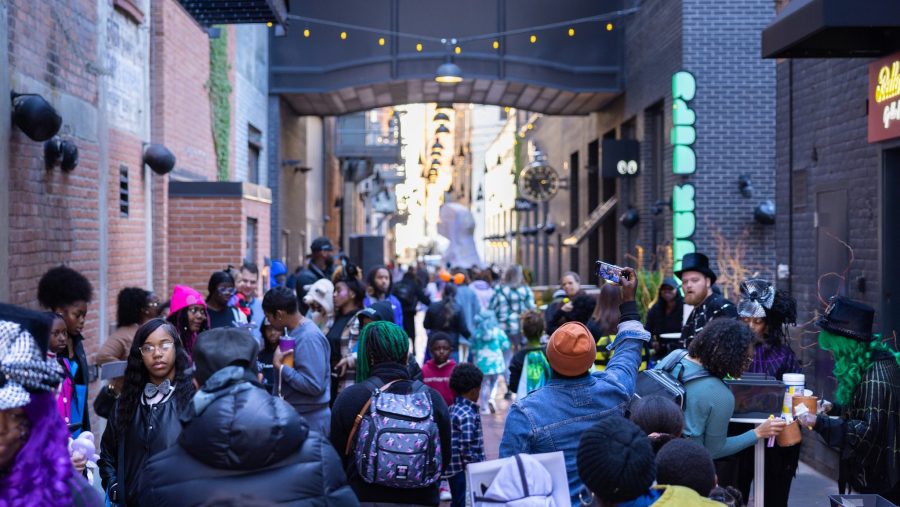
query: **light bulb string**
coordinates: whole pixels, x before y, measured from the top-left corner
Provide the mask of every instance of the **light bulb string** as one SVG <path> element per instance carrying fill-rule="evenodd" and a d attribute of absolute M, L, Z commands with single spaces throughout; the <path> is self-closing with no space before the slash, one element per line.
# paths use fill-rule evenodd
<path fill-rule="evenodd" d="M 512 36 L 532 32 L 536 32 L 592 22 L 613 20 L 633 14 L 639 11 L 639 6 L 607 13 L 540 25 L 503 31 L 457 38 L 451 37 L 439 37 L 396 31 L 322 19 L 290 14 L 286 17 L 290 19 L 307 23 L 377 34 L 439 43 L 445 45 L 454 40 L 459 44 L 468 42 Z"/>

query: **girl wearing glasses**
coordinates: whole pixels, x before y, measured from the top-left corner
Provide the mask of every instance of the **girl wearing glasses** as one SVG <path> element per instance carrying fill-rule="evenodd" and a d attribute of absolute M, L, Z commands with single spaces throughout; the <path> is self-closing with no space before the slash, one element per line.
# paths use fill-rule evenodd
<path fill-rule="evenodd" d="M 176 285 L 173 290 L 170 307 L 170 313 L 167 320 L 174 325 L 188 355 L 192 353 L 194 343 L 199 333 L 209 329 L 209 317 L 207 311 L 207 304 L 198 291 L 186 286 Z"/>
<path fill-rule="evenodd" d="M 235 281 L 231 274 L 225 271 L 219 271 L 212 274 L 208 284 L 208 296 L 206 300 L 210 320 L 209 329 L 224 327 L 245 327 L 247 323 L 247 316 L 236 307 L 229 305 L 229 301 L 235 293 Z"/>
<path fill-rule="evenodd" d="M 178 416 L 193 397 L 195 391 L 189 372 L 190 360 L 174 326 L 162 319 L 153 319 L 141 326 L 136 334 L 128 356 L 122 393 L 118 399 L 102 437 L 99 466 L 103 486 L 111 502 L 121 505 L 136 505 L 138 497 L 138 480 L 146 462 L 153 455 L 175 444 L 181 428 Z"/>

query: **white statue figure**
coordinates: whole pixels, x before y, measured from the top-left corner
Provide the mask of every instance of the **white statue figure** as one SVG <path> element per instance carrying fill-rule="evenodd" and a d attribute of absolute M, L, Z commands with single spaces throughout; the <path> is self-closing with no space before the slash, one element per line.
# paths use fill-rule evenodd
<path fill-rule="evenodd" d="M 437 228 L 438 233 L 449 240 L 450 244 L 444 253 L 443 262 L 453 267 L 468 268 L 481 265 L 481 260 L 477 251 L 474 238 L 475 220 L 470 210 L 460 203 L 448 202 L 442 205 L 439 212 L 439 222 Z"/>

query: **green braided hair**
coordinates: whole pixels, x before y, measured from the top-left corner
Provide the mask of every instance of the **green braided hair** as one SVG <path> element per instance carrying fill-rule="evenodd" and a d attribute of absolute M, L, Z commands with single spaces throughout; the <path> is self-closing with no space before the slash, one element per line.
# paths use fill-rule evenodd
<path fill-rule="evenodd" d="M 358 345 L 358 359 L 356 367 L 356 382 L 360 383 L 367 379 L 371 376 L 371 368 L 376 365 L 387 362 L 394 362 L 405 365 L 408 359 L 409 347 L 409 340 L 404 330 L 398 325 L 385 321 L 376 321 L 368 324 L 361 330 Z"/>
<path fill-rule="evenodd" d="M 900 365 L 900 352 L 895 351 L 882 341 L 880 335 L 876 334 L 871 342 L 866 343 L 822 330 L 818 336 L 819 345 L 823 349 L 831 352 L 835 360 L 834 375 L 838 383 L 835 393 L 835 400 L 842 405 L 846 405 L 851 401 L 854 391 L 861 381 L 864 373 L 871 366 L 873 352 L 880 351 L 892 354 Z"/>

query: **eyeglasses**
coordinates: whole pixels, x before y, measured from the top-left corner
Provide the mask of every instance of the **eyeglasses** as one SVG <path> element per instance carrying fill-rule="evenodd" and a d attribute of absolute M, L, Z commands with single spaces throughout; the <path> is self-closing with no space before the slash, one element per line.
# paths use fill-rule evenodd
<path fill-rule="evenodd" d="M 224 287 L 216 289 L 218 292 L 223 295 L 229 295 L 229 296 L 235 293 L 235 288 L 233 287 Z"/>
<path fill-rule="evenodd" d="M 151 355 L 155 353 L 158 348 L 162 353 L 166 353 L 172 350 L 175 345 L 173 341 L 167 341 L 162 343 L 158 347 L 153 345 L 145 344 L 140 347 L 140 350 L 143 355 Z"/>
<path fill-rule="evenodd" d="M 158 308 L 160 305 L 161 304 L 157 301 L 151 301 L 153 302 L 148 302 L 147 305 L 148 308 Z"/>
<path fill-rule="evenodd" d="M 198 306 L 196 307 L 189 307 L 188 309 L 188 313 L 195 315 L 204 315 L 206 310 L 202 307 Z"/>

